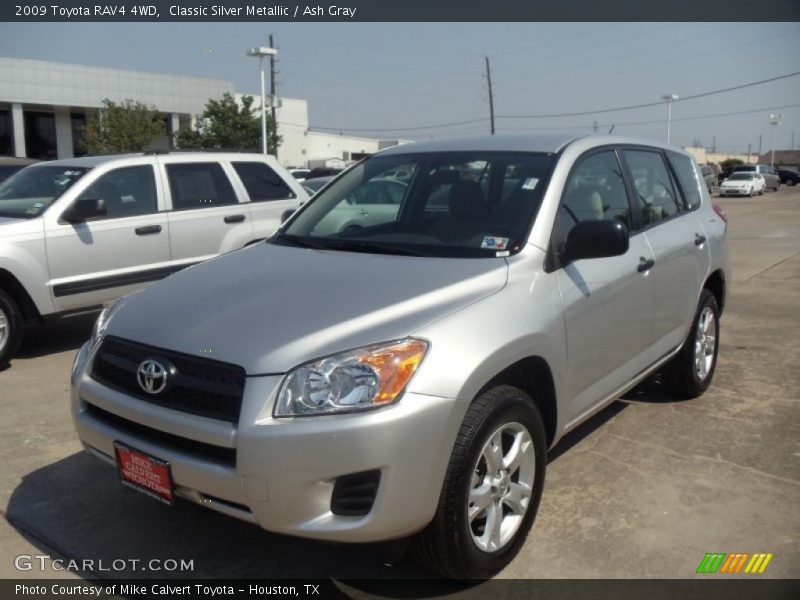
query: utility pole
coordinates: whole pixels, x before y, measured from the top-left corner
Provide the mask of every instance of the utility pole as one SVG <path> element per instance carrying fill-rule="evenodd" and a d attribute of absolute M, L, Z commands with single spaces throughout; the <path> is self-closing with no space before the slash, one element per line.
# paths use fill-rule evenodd
<path fill-rule="evenodd" d="M 489 99 L 490 117 L 490 127 L 491 135 L 495 135 L 495 122 L 493 102 L 493 94 L 491 76 L 490 65 L 488 56 L 485 56 L 486 77 L 487 77 Z"/>
<path fill-rule="evenodd" d="M 791 133 L 791 148 L 792 152 L 795 148 L 794 147 L 794 129 Z"/>
<path fill-rule="evenodd" d="M 750 143 L 748 143 L 747 156 L 747 164 L 750 164 L 751 146 L 753 145 Z"/>
<path fill-rule="evenodd" d="M 712 153 L 716 153 L 716 137 L 715 134 L 712 138 Z"/>
<path fill-rule="evenodd" d="M 273 132 L 277 134 L 276 103 L 276 82 L 275 78 L 276 74 L 275 65 L 275 58 L 276 54 L 270 54 L 270 84 L 271 106 L 271 116 L 273 120 Z M 272 33 L 269 36 L 269 44 L 270 48 L 275 48 Z M 278 158 L 278 147 L 276 146 L 274 154 L 276 159 Z"/>
<path fill-rule="evenodd" d="M 594 121 L 593 126 L 593 132 L 596 133 L 597 133 L 598 129 L 598 122 L 596 121 Z"/>
<path fill-rule="evenodd" d="M 757 163 L 759 159 L 760 160 L 762 149 L 762 133 L 761 135 L 760 133 L 759 138 L 758 154 Z"/>

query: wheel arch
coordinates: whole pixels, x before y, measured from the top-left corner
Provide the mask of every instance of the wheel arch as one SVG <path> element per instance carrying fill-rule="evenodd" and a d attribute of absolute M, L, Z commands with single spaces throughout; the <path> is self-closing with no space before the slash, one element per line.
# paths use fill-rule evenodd
<path fill-rule="evenodd" d="M 719 308 L 720 314 L 722 314 L 724 309 L 726 297 L 726 284 L 724 272 L 720 269 L 718 269 L 709 275 L 704 284 L 703 287 L 711 292 L 714 296 Z"/>
<path fill-rule="evenodd" d="M 499 385 L 509 385 L 519 388 L 529 395 L 539 410 L 544 424 L 548 448 L 555 441 L 558 421 L 556 388 L 550 366 L 544 358 L 531 355 L 516 361 L 494 375 L 481 389 L 476 396 L 476 398 L 485 391 Z"/>
<path fill-rule="evenodd" d="M 17 304 L 22 314 L 24 322 L 29 323 L 35 322 L 42 323 L 42 317 L 37 308 L 33 300 L 24 287 L 14 275 L 5 269 L 0 268 L 0 288 L 8 293 Z"/>

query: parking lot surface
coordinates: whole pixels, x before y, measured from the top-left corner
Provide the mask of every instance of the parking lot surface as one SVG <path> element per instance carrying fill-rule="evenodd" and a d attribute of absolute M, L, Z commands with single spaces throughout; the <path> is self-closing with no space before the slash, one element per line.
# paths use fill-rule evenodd
<path fill-rule="evenodd" d="M 775 555 L 762 577 L 800 577 L 800 567 L 800 191 L 798 186 L 760 197 L 715 199 L 728 213 L 733 276 L 722 324 L 720 357 L 713 387 L 699 399 L 679 403 L 662 395 L 656 380 L 639 387 L 570 434 L 551 452 L 544 495 L 537 520 L 522 551 L 500 578 L 692 578 L 706 552 L 767 552 Z M 378 554 L 364 547 L 313 542 L 279 536 L 186 503 L 170 509 L 120 485 L 116 472 L 80 450 L 69 416 L 68 373 L 76 349 L 90 335 L 91 318 L 31 332 L 12 366 L 0 374 L 0 578 L 60 576 L 64 573 L 15 570 L 15 556 L 35 553 L 109 563 L 115 559 L 193 559 L 193 572 L 104 572 L 101 576 L 176 576 L 242 578 L 299 577 L 375 578 L 428 576 L 408 559 L 388 567 Z"/>

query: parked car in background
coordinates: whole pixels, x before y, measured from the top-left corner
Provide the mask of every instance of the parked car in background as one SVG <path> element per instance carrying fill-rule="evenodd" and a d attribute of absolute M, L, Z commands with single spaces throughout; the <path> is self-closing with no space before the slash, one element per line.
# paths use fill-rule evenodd
<path fill-rule="evenodd" d="M 310 174 L 311 170 L 303 168 L 297 168 L 293 169 L 289 169 L 289 172 L 296 180 L 300 182 L 304 181 L 306 177 Z"/>
<path fill-rule="evenodd" d="M 755 194 L 763 194 L 766 186 L 765 179 L 761 174 L 754 171 L 741 171 L 734 173 L 729 177 L 720 185 L 719 190 L 720 196 L 737 195 L 751 196 Z"/>
<path fill-rule="evenodd" d="M 344 170 L 343 168 L 325 167 L 312 168 L 305 178 L 306 180 L 313 179 L 320 177 L 334 176 L 340 173 Z"/>
<path fill-rule="evenodd" d="M 793 186 L 800 182 L 800 172 L 794 169 L 777 167 L 777 170 L 781 185 L 784 184 L 789 186 Z"/>
<path fill-rule="evenodd" d="M 726 179 L 730 176 L 733 171 L 733 167 L 724 167 L 726 168 L 721 168 L 717 176 L 718 185 L 722 183 Z"/>
<path fill-rule="evenodd" d="M 24 168 L 39 161 L 35 159 L 11 157 L 0 157 L 0 183 L 12 175 Z"/>
<path fill-rule="evenodd" d="M 483 578 L 497 573 L 517 555 L 533 523 L 544 488 L 548 450 L 567 433 L 646 378 L 660 371 L 663 391 L 688 399 L 702 395 L 714 377 L 728 269 L 725 220 L 710 200 L 690 155 L 673 147 L 628 138 L 594 135 L 577 138 L 558 136 L 486 136 L 393 147 L 369 157 L 332 182 L 294 214 L 268 242 L 221 256 L 118 301 L 101 313 L 91 339 L 78 351 L 71 375 L 71 410 L 78 436 L 87 452 L 117 469 L 123 483 L 169 505 L 178 497 L 278 533 L 339 542 L 377 542 L 412 537 L 418 559 L 447 577 Z M 384 205 L 393 207 L 359 229 L 320 227 L 339 211 Z M 385 177 L 402 165 L 414 166 L 408 183 Z M 105 494 L 87 512 L 119 510 Z M 444 192 L 447 204 L 429 210 L 434 195 Z"/>
<path fill-rule="evenodd" d="M 90 157 L 52 161 L 27 167 L 0 184 L 0 363 L 6 363 L 14 354 L 23 336 L 23 325 L 100 309 L 101 305 L 187 267 L 270 236 L 277 229 L 284 211 L 297 208 L 309 195 L 273 158 L 258 154 L 174 153 L 170 154 Z"/>
<path fill-rule="evenodd" d="M 331 175 L 329 176 L 325 176 L 309 179 L 305 179 L 302 183 L 302 187 L 312 196 L 333 179 L 335 176 Z"/>
<path fill-rule="evenodd" d="M 774 191 L 778 190 L 780 186 L 780 179 L 774 167 L 763 164 L 759 164 L 755 165 L 738 165 L 733 168 L 733 173 L 746 172 L 755 172 L 761 174 L 765 182 L 765 189 L 770 189 Z"/>
<path fill-rule="evenodd" d="M 709 193 L 713 193 L 714 188 L 716 184 L 717 176 L 713 169 L 707 165 L 699 165 L 700 172 L 702 177 L 706 184 Z"/>

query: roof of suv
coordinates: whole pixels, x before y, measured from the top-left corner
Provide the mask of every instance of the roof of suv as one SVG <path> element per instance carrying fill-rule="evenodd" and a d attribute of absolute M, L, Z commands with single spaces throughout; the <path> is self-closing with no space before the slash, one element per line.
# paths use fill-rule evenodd
<path fill-rule="evenodd" d="M 680 148 L 663 144 L 657 141 L 602 134 L 587 135 L 563 134 L 505 134 L 471 137 L 458 137 L 426 142 L 393 146 L 380 152 L 381 156 L 411 153 L 474 151 L 523 152 L 535 152 L 556 153 L 577 140 L 591 140 L 595 145 L 616 144 L 638 144 L 674 150 L 683 152 Z"/>
<path fill-rule="evenodd" d="M 135 158 L 140 158 L 144 156 L 153 156 L 153 153 L 132 153 L 128 154 L 104 155 L 54 160 L 41 163 L 41 165 L 54 166 L 82 167 L 91 168 L 113 161 Z M 243 153 L 220 151 L 200 152 L 196 151 L 190 152 L 183 152 L 177 151 L 173 153 L 160 153 L 156 156 L 206 156 L 210 159 L 219 158 L 222 156 L 250 157 L 254 156 L 259 157 L 264 157 L 259 153 Z"/>

